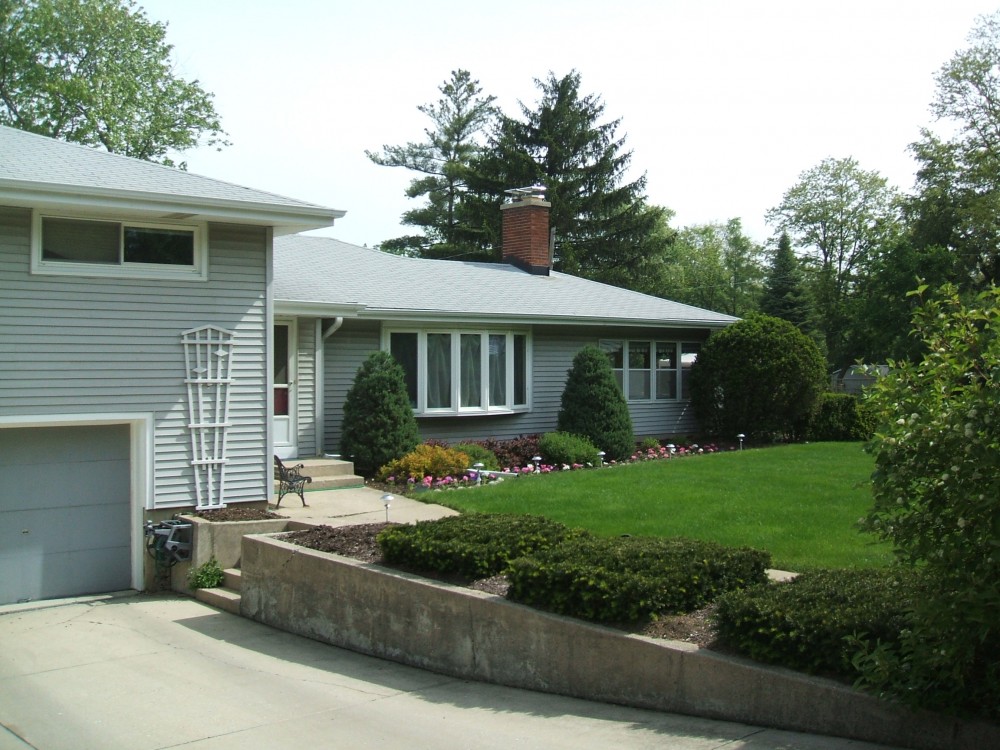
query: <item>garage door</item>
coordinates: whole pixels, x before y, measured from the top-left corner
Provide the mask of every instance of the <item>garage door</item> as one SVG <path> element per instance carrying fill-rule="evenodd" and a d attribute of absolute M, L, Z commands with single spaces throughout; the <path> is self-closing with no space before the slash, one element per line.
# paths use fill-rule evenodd
<path fill-rule="evenodd" d="M 127 589 L 131 587 L 131 536 L 129 438 L 129 425 L 86 426 L 0 429 L 0 604 Z"/>

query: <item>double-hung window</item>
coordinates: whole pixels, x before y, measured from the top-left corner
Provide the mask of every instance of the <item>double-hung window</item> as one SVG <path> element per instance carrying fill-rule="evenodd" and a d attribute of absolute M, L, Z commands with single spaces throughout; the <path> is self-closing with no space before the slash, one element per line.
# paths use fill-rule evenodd
<path fill-rule="evenodd" d="M 42 274 L 146 278 L 207 279 L 207 253 L 204 244 L 204 232 L 200 226 L 193 226 L 83 219 L 36 215 L 33 236 L 32 272 Z"/>
<path fill-rule="evenodd" d="M 411 406 L 418 414 L 456 415 L 493 414 L 527 410 L 529 406 L 529 342 L 527 333 L 516 331 L 476 330 L 399 330 L 387 332 L 389 353 L 402 365 Z"/>
<path fill-rule="evenodd" d="M 601 340 L 598 345 L 607 355 L 618 384 L 628 401 L 675 400 L 687 400 L 689 396 L 689 377 L 690 369 L 697 357 L 700 345 L 696 343 L 640 340 Z"/>

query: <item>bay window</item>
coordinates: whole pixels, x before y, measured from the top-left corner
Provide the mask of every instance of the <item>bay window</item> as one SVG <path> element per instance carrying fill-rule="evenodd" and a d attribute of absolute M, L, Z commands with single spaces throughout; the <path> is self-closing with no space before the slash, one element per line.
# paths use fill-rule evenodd
<path fill-rule="evenodd" d="M 694 343 L 636 340 L 600 340 L 599 347 L 607 355 L 618 384 L 628 401 L 675 400 L 687 400 L 689 396 L 689 379 L 690 369 L 696 359 L 700 344 Z"/>
<path fill-rule="evenodd" d="M 410 402 L 416 413 L 430 415 L 503 413 L 528 409 L 529 358 L 528 334 L 514 331 L 433 330 L 423 331 L 403 331 L 387 331 L 388 350 L 403 368 Z"/>

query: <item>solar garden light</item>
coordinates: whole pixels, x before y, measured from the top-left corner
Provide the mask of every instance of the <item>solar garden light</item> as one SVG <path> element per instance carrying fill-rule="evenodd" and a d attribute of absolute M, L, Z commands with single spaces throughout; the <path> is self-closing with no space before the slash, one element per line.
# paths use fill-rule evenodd
<path fill-rule="evenodd" d="M 665 445 L 668 450 L 670 454 L 674 454 L 676 449 L 676 446 L 672 443 Z"/>
<path fill-rule="evenodd" d="M 531 459 L 534 464 L 536 474 L 540 471 L 539 467 L 542 459 L 541 456 L 536 455 Z"/>
<path fill-rule="evenodd" d="M 392 494 L 387 493 L 381 496 L 381 500 L 385 508 L 386 519 L 386 523 L 390 522 L 389 521 L 389 509 L 392 502 L 395 498 Z"/>
<path fill-rule="evenodd" d="M 736 436 L 738 438 L 739 442 L 739 450 L 743 451 L 743 442 L 746 436 L 742 433 L 741 433 Z"/>
<path fill-rule="evenodd" d="M 484 465 L 482 462 L 478 462 L 473 465 L 473 467 L 476 471 L 476 476 L 477 484 L 481 484 L 482 479 L 481 475 Z"/>
<path fill-rule="evenodd" d="M 601 467 L 602 465 L 603 467 L 606 454 L 606 452 L 604 451 L 599 451 L 597 455 L 598 455 Z"/>

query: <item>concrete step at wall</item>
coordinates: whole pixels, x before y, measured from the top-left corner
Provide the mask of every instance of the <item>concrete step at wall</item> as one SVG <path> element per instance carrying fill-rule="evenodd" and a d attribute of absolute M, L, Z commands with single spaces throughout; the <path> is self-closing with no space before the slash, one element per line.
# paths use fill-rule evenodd
<path fill-rule="evenodd" d="M 239 592 L 242 589 L 241 572 L 238 568 L 231 568 L 224 570 L 224 578 L 225 576 L 223 587 L 229 589 Z"/>
<path fill-rule="evenodd" d="M 294 466 L 301 464 L 305 467 L 300 470 L 303 475 L 312 477 L 314 481 L 319 477 L 354 475 L 354 462 L 325 458 L 305 458 L 286 461 L 286 464 Z"/>
<path fill-rule="evenodd" d="M 225 588 L 204 588 L 195 590 L 195 598 L 205 603 L 236 615 L 240 615 L 240 610 L 241 596 L 240 592 Z"/>

